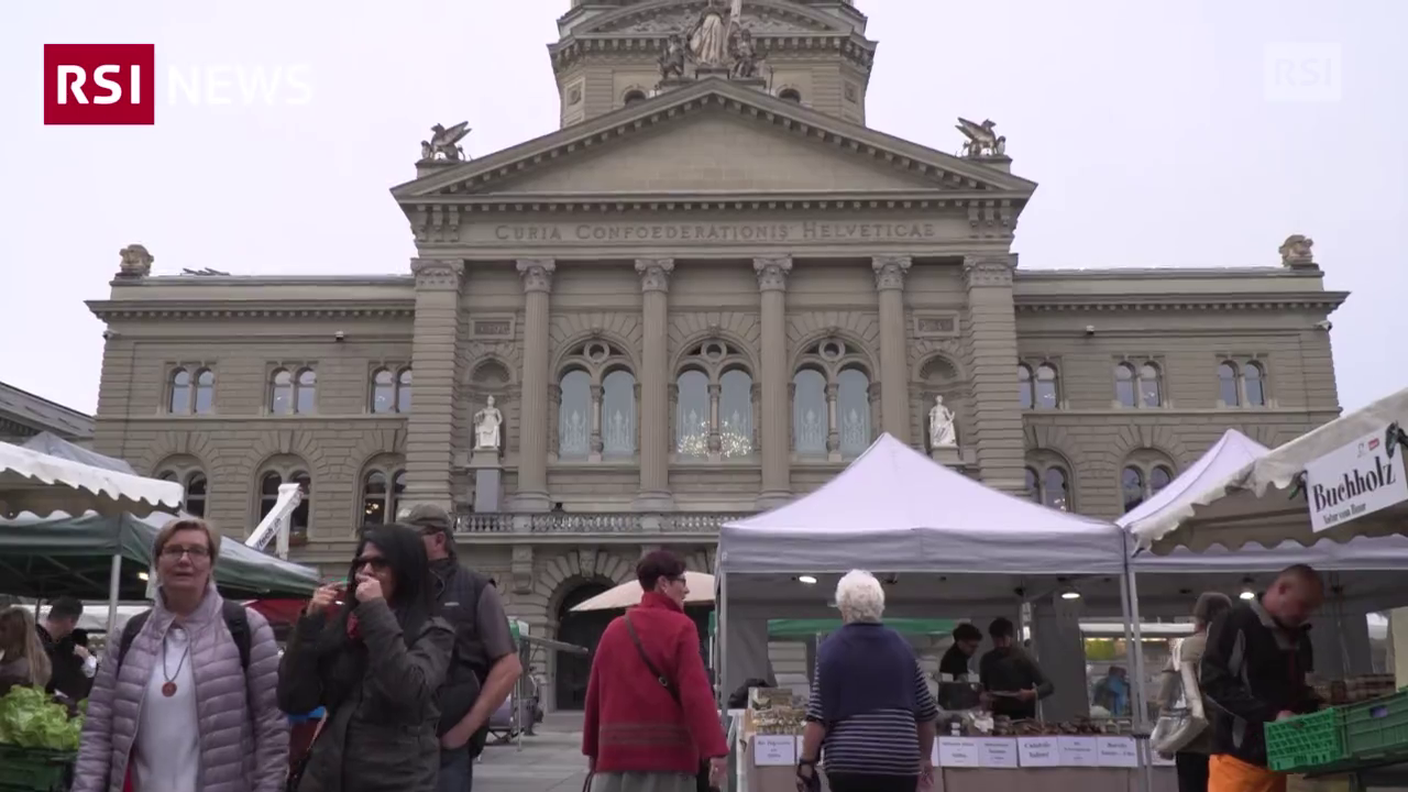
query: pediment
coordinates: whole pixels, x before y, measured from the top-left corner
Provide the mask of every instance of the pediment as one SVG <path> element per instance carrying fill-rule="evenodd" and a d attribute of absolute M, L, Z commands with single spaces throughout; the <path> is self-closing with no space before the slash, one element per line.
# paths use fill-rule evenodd
<path fill-rule="evenodd" d="M 683 3 L 678 0 L 658 0 L 602 15 L 574 31 L 574 37 L 615 34 L 656 36 L 687 30 L 707 3 L 703 0 L 693 0 Z M 851 28 L 841 19 L 787 2 L 772 0 L 747 0 L 743 5 L 739 24 L 756 35 L 843 34 L 851 32 Z"/>
<path fill-rule="evenodd" d="M 724 80 L 708 79 L 480 159 L 444 168 L 393 189 L 395 198 L 407 203 L 475 201 L 524 198 L 551 200 L 583 196 L 631 195 L 660 197 L 808 194 L 838 199 L 908 195 L 929 195 L 1024 201 L 1035 190 L 1035 183 L 978 162 L 937 151 L 828 116 Z"/>

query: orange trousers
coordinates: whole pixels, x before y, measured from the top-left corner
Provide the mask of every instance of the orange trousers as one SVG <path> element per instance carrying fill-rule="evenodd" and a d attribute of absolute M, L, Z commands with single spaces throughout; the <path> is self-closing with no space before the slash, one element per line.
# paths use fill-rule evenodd
<path fill-rule="evenodd" d="M 1287 792 L 1287 775 L 1274 772 L 1266 768 L 1247 763 L 1229 755 L 1212 755 L 1209 762 L 1209 771 L 1208 792 Z"/>

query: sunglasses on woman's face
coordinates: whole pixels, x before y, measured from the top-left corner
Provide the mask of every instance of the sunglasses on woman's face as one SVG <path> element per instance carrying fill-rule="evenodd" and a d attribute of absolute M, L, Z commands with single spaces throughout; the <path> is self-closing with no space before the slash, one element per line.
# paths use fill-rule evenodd
<path fill-rule="evenodd" d="M 381 572 L 387 570 L 390 565 L 386 558 L 379 556 L 364 556 L 354 559 L 354 569 L 360 569 L 369 565 L 373 572 Z"/>

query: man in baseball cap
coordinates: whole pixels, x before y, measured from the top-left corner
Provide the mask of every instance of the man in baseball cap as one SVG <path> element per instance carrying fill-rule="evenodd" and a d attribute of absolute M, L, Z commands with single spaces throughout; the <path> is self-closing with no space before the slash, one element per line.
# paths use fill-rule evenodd
<path fill-rule="evenodd" d="M 446 510 L 435 504 L 419 504 L 412 509 L 404 522 L 421 531 L 432 570 L 437 580 L 437 599 L 443 615 L 456 630 L 455 648 L 447 678 L 439 693 L 441 756 L 438 789 L 442 792 L 471 792 L 473 762 L 485 745 L 490 718 L 508 697 L 523 671 L 499 592 L 490 579 L 459 564 L 453 540 L 453 520 Z"/>

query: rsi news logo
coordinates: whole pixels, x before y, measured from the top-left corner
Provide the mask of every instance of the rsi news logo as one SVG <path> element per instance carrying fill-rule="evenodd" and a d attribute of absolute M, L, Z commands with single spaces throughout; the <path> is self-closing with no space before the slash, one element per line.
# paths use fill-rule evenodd
<path fill-rule="evenodd" d="M 146 44 L 81 45 L 49 44 L 44 47 L 44 124 L 49 125 L 151 125 L 155 123 L 155 45 Z M 304 105 L 311 99 L 312 91 L 306 77 L 306 65 L 268 71 L 259 66 L 251 70 L 240 66 L 222 65 L 179 69 L 173 66 L 169 70 L 167 90 L 169 104 L 176 104 L 179 99 L 193 105 L 267 104 Z"/>

